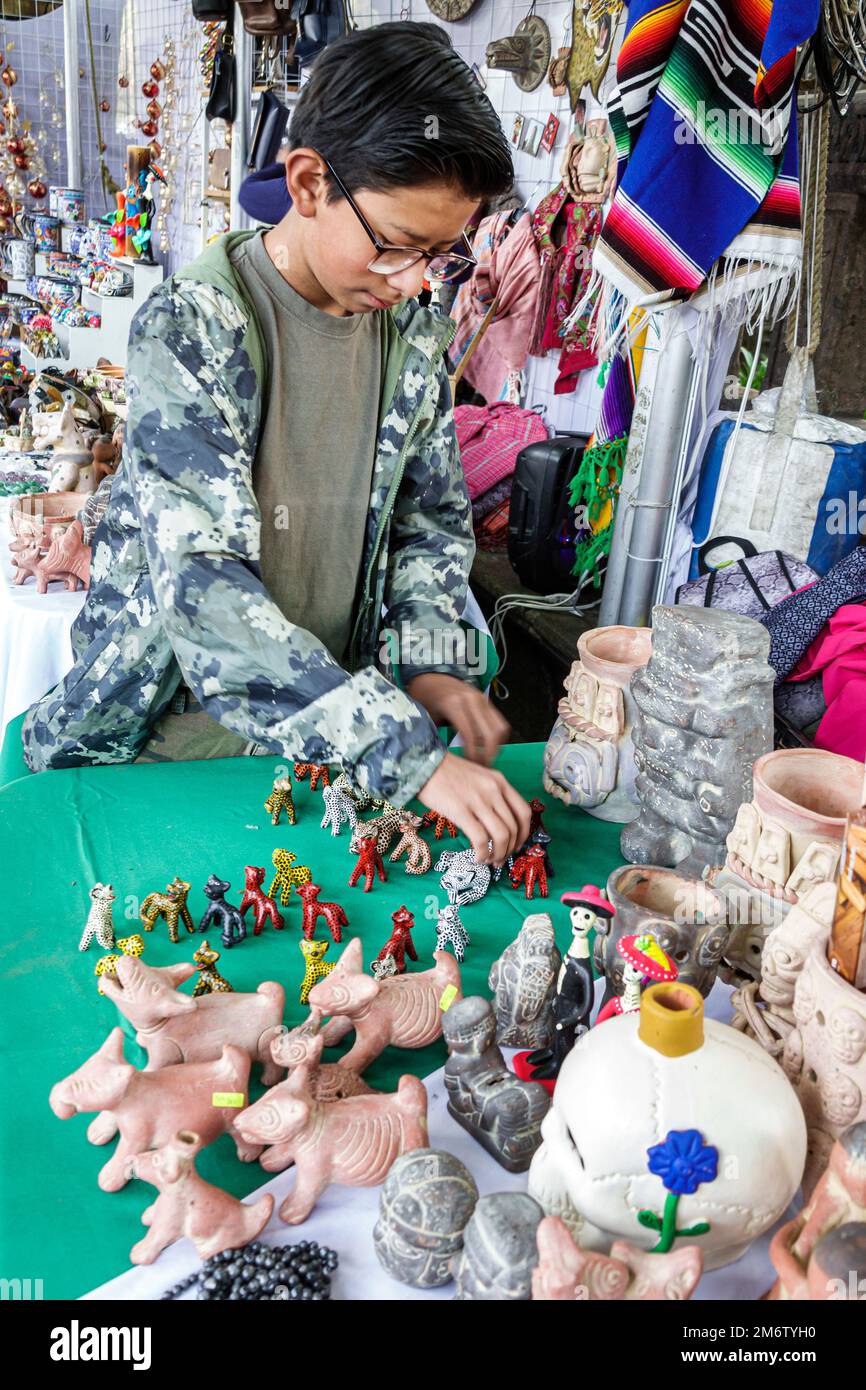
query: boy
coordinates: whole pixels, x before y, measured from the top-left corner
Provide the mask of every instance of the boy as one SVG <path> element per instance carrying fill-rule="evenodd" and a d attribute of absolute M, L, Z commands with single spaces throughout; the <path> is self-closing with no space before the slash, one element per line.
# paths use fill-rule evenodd
<path fill-rule="evenodd" d="M 129 414 L 124 459 L 94 543 L 92 588 L 73 633 L 74 667 L 64 681 L 29 713 L 24 726 L 24 755 L 33 770 L 89 764 L 265 752 L 301 761 L 341 763 L 359 786 L 401 804 L 415 796 L 458 823 L 482 859 L 501 863 L 529 834 L 529 807 L 490 764 L 507 732 L 507 724 L 457 666 L 417 663 L 401 648 L 398 687 L 376 667 L 380 625 L 430 636 L 428 652 L 462 617 L 473 550 L 471 515 L 457 454 L 444 356 L 451 337 L 447 321 L 414 302 L 425 276 L 460 273 L 472 256 L 461 230 L 480 200 L 506 191 L 513 175 L 507 142 L 487 98 L 437 26 L 402 22 L 353 33 L 324 51 L 294 110 L 285 172 L 291 210 L 266 234 L 231 233 L 151 296 L 135 318 L 129 347 Z M 463 737 L 466 759 L 445 752 L 433 721 L 452 724 Z"/>

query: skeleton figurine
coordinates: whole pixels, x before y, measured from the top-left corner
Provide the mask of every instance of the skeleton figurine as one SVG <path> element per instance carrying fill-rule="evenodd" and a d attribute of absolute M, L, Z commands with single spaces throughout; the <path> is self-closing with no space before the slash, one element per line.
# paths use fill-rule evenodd
<path fill-rule="evenodd" d="M 461 965 L 465 955 L 465 948 L 470 942 L 470 937 L 460 918 L 458 909 L 453 903 L 438 910 L 436 945 L 436 950 L 445 950 L 448 945 L 452 946 L 455 958 Z"/>
<path fill-rule="evenodd" d="M 436 873 L 441 873 L 440 884 L 445 891 L 450 904 L 460 907 L 472 904 L 480 900 L 488 890 L 491 878 L 491 869 L 485 864 L 479 863 L 473 849 L 458 852 L 446 851 L 439 856 L 434 867 Z"/>
<path fill-rule="evenodd" d="M 538 1262 L 537 1231 L 544 1214 L 542 1207 L 531 1197 L 521 1192 L 501 1192 L 480 1197 L 463 1234 L 463 1249 L 456 1262 L 454 1272 L 457 1285 L 456 1301 L 528 1301 L 531 1296 L 532 1272 Z"/>
<path fill-rule="evenodd" d="M 600 916 L 610 918 L 615 910 L 594 885 L 586 885 L 578 892 L 569 892 L 562 895 L 561 901 L 569 905 L 573 938 L 558 975 L 556 996 L 553 1005 L 554 1030 L 552 1044 L 547 1050 L 530 1052 L 526 1059 L 533 1077 L 539 1080 L 555 1080 L 566 1057 L 579 1037 L 588 1030 L 594 992 L 589 942 L 589 934 Z"/>
<path fill-rule="evenodd" d="M 551 1046 L 554 1031 L 553 1004 L 556 993 L 556 983 L 562 962 L 555 940 L 551 916 L 545 912 L 526 917 L 517 937 L 491 967 L 488 984 L 494 995 L 494 1007 L 497 1023 L 497 1042 L 508 1046 L 541 1049 Z"/>

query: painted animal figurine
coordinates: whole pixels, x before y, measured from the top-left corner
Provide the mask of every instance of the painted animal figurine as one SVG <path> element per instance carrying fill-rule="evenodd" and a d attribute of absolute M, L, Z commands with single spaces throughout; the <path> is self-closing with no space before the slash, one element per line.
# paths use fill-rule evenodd
<path fill-rule="evenodd" d="M 318 917 L 323 916 L 334 942 L 340 944 L 342 937 L 342 928 L 349 925 L 347 916 L 342 906 L 334 902 L 319 902 L 317 898 L 322 888 L 310 882 L 298 885 L 296 891 L 303 901 L 302 932 L 305 940 L 310 941 L 314 938 Z"/>
<path fill-rule="evenodd" d="M 291 779 L 288 775 L 274 779 L 272 792 L 264 803 L 264 807 L 271 816 L 273 826 L 279 825 L 281 813 L 285 811 L 287 820 L 290 825 L 296 825 L 296 814 L 293 800 Z"/>
<path fill-rule="evenodd" d="M 376 1093 L 357 1073 L 340 1061 L 329 1063 L 322 1063 L 323 1041 L 320 1034 L 322 1014 L 311 1008 L 309 1016 L 300 1026 L 275 1038 L 271 1045 L 272 1056 L 276 1064 L 286 1070 L 288 1077 L 300 1066 L 312 1067 L 311 1088 L 317 1100 L 327 1103 L 356 1096 Z"/>
<path fill-rule="evenodd" d="M 373 819 L 366 821 L 360 821 L 354 829 L 350 841 L 350 850 L 356 854 L 363 840 L 372 836 L 375 837 L 379 852 L 383 855 L 387 852 L 395 835 L 402 828 L 402 823 L 406 816 L 406 812 L 386 804 L 386 809 Z"/>
<path fill-rule="evenodd" d="M 412 875 L 421 875 L 431 868 L 432 858 L 429 846 L 421 837 L 419 833 L 421 819 L 414 814 L 404 812 L 399 824 L 401 837 L 389 858 L 390 862 L 397 862 L 403 854 L 407 854 L 405 872 Z"/>
<path fill-rule="evenodd" d="M 273 899 L 278 888 L 280 905 L 286 908 L 289 904 L 293 887 L 312 881 L 312 871 L 306 866 L 296 864 L 297 855 L 285 850 L 275 849 L 272 855 L 272 862 L 276 871 L 266 896 Z"/>
<path fill-rule="evenodd" d="M 305 960 L 305 972 L 301 986 L 299 1000 L 300 1004 L 306 1004 L 309 999 L 310 991 L 319 980 L 324 978 L 334 970 L 337 962 L 325 962 L 323 958 L 330 946 L 330 942 L 303 939 L 298 944 Z"/>
<path fill-rule="evenodd" d="M 250 1065 L 250 1055 L 241 1048 L 225 1044 L 218 1059 L 199 1063 L 185 1063 L 163 1068 L 159 1072 L 139 1071 L 123 1058 L 123 1028 L 115 1027 L 103 1044 L 83 1065 L 53 1087 L 48 1101 L 57 1118 L 68 1119 L 75 1114 L 96 1111 L 109 1112 L 121 1135 L 115 1152 L 99 1173 L 98 1184 L 103 1191 L 118 1191 L 129 1180 L 127 1161 L 131 1156 L 169 1141 L 181 1126 L 191 1125 L 207 1145 L 226 1131 L 234 1136 L 239 1158 L 246 1163 L 257 1157 L 261 1149 L 239 1137 L 234 1124 L 241 1110 L 212 1104 L 213 1093 L 240 1095 L 246 1105 Z"/>
<path fill-rule="evenodd" d="M 202 1179 L 196 1172 L 195 1159 L 203 1146 L 202 1135 L 184 1128 L 160 1148 L 132 1156 L 128 1162 L 129 1175 L 157 1187 L 160 1196 L 142 1213 L 142 1221 L 149 1229 L 147 1235 L 134 1245 L 130 1253 L 131 1263 L 140 1265 L 153 1263 L 162 1251 L 179 1239 L 186 1237 L 192 1240 L 200 1259 L 205 1260 L 223 1251 L 243 1247 L 255 1239 L 265 1228 L 273 1211 L 274 1197 L 266 1193 L 255 1203 L 249 1205 Z"/>
<path fill-rule="evenodd" d="M 363 873 L 364 881 L 364 892 L 368 892 L 372 889 L 375 873 L 382 882 L 386 882 L 386 875 L 376 838 L 372 836 L 360 840 L 355 851 L 358 855 L 357 862 L 350 876 L 348 883 L 350 887 L 354 887 Z"/>
<path fill-rule="evenodd" d="M 538 831 L 546 833 L 542 818 L 543 814 L 547 808 L 545 804 L 538 798 L 533 798 L 530 802 L 531 818 L 529 834 L 527 838 L 531 841 Z"/>
<path fill-rule="evenodd" d="M 445 852 L 439 856 L 434 867 L 437 873 L 441 873 L 440 884 L 447 894 L 449 903 L 458 907 L 467 906 L 480 900 L 488 890 L 491 879 L 491 869 L 485 864 L 479 863 L 473 849 L 454 852 Z"/>
<path fill-rule="evenodd" d="M 525 897 L 528 901 L 533 898 L 536 884 L 538 885 L 540 896 L 545 899 L 548 895 L 548 886 L 545 868 L 545 848 L 540 845 L 532 845 L 515 858 L 510 873 L 511 887 L 516 888 L 523 882 Z"/>
<path fill-rule="evenodd" d="M 334 971 L 310 991 L 310 1006 L 320 1010 L 330 1020 L 323 1031 L 324 1046 L 334 1046 L 354 1028 L 355 1043 L 342 1060 L 360 1074 L 389 1045 L 413 1048 L 424 1047 L 442 1036 L 442 995 L 453 1001 L 462 997 L 459 966 L 447 952 L 434 952 L 435 968 L 377 980 L 364 972 L 361 939 L 355 937 L 343 951 Z"/>
<path fill-rule="evenodd" d="M 190 890 L 190 884 L 176 876 L 164 893 L 156 892 L 149 894 L 141 904 L 140 917 L 147 932 L 152 931 L 158 918 L 162 917 L 167 924 L 170 940 L 175 944 L 179 942 L 178 921 L 182 921 L 189 934 L 195 934 L 195 928 L 187 904 L 187 896 Z"/>
<path fill-rule="evenodd" d="M 538 1263 L 532 1274 L 532 1301 L 623 1301 L 686 1300 L 691 1298 L 703 1270 L 703 1256 L 697 1244 L 680 1246 L 665 1253 L 653 1253 L 641 1250 L 622 1240 L 613 1241 L 609 1255 L 582 1249 L 576 1245 L 565 1223 L 557 1216 L 546 1216 L 537 1229 Z"/>
<path fill-rule="evenodd" d="M 127 938 L 120 938 L 116 942 L 117 951 L 103 956 L 98 959 L 95 966 L 94 973 L 98 980 L 97 991 L 102 996 L 105 992 L 102 987 L 102 979 L 105 975 L 114 976 L 116 972 L 116 965 L 123 955 L 140 956 L 144 950 L 144 941 L 141 935 L 135 934 Z"/>
<path fill-rule="evenodd" d="M 193 999 L 215 993 L 233 993 L 233 988 L 217 969 L 216 964 L 221 954 L 209 947 L 209 943 L 205 939 L 193 954 L 193 960 L 198 968 L 198 977 L 192 993 Z"/>
<path fill-rule="evenodd" d="M 407 971 L 405 957 L 407 953 L 412 961 L 417 962 L 418 958 L 411 934 L 414 923 L 414 916 L 405 906 L 401 906 L 392 916 L 393 928 L 392 934 L 377 956 L 376 963 L 381 963 L 388 955 L 393 956 L 397 974 L 403 974 Z"/>
<path fill-rule="evenodd" d="M 340 791 L 336 786 L 325 786 L 322 793 L 325 810 L 321 823 L 321 829 L 330 826 L 332 837 L 340 834 L 344 822 L 348 822 L 351 833 L 357 827 L 359 819 L 356 803 L 344 792 Z"/>
<path fill-rule="evenodd" d="M 382 959 L 372 962 L 371 967 L 371 972 L 376 980 L 381 980 L 398 975 L 397 963 L 393 955 L 387 954 Z"/>
<path fill-rule="evenodd" d="M 433 826 L 435 839 L 439 840 L 446 834 L 453 839 L 458 833 L 456 824 L 452 821 L 433 810 L 428 810 L 422 818 L 422 827 Z"/>
<path fill-rule="evenodd" d="M 444 951 L 449 944 L 453 949 L 455 959 L 462 964 L 465 954 L 465 948 L 470 942 L 470 936 L 459 916 L 459 910 L 456 905 L 451 904 L 438 910 L 436 933 L 436 951 Z"/>
<path fill-rule="evenodd" d="M 323 789 L 330 787 L 330 772 L 327 765 L 296 762 L 293 769 L 295 780 L 301 782 L 309 779 L 310 791 L 316 791 L 321 780 Z"/>
<path fill-rule="evenodd" d="M 264 867 L 245 866 L 245 887 L 240 909 L 240 914 L 243 920 L 251 906 L 254 914 L 254 923 L 253 936 L 261 935 L 266 922 L 270 921 L 275 930 L 283 930 L 285 921 L 274 900 L 265 894 L 262 888 L 265 871 Z"/>
<path fill-rule="evenodd" d="M 347 774 L 343 771 L 333 784 L 334 788 L 352 800 L 358 811 L 362 812 L 369 809 L 383 811 L 393 808 L 387 800 L 373 796 L 351 782 Z"/>
<path fill-rule="evenodd" d="M 63 581 L 66 591 L 75 592 L 80 588 L 86 590 L 90 586 L 91 547 L 85 544 L 82 523 L 77 519 L 67 527 L 54 527 L 50 544 L 45 555 L 35 567 L 36 588 L 39 594 L 47 593 L 49 583 L 55 580 Z"/>
<path fill-rule="evenodd" d="M 225 902 L 225 894 L 230 890 L 231 884 L 212 874 L 204 887 L 205 896 L 210 900 L 209 905 L 200 921 L 199 930 L 202 934 L 214 924 L 221 928 L 222 943 L 226 949 L 230 949 L 233 945 L 246 939 L 247 932 L 244 920 L 238 908 Z"/>
<path fill-rule="evenodd" d="M 309 1216 L 322 1192 L 332 1183 L 353 1186 L 375 1186 L 382 1182 L 395 1159 L 403 1152 L 427 1146 L 427 1094 L 423 1083 L 414 1076 L 402 1076 L 396 1094 L 359 1096 L 324 1104 L 314 1096 L 314 1068 L 304 1064 L 237 1118 L 246 1143 L 268 1145 L 260 1160 L 266 1172 L 280 1172 L 294 1162 L 296 1176 L 293 1189 L 278 1211 L 286 1224 L 299 1224 Z"/>
<path fill-rule="evenodd" d="M 89 893 L 91 905 L 79 945 L 79 951 L 87 951 L 95 934 L 98 945 L 109 952 L 114 945 L 114 931 L 112 913 L 112 904 L 116 900 L 111 884 L 96 883 Z"/>

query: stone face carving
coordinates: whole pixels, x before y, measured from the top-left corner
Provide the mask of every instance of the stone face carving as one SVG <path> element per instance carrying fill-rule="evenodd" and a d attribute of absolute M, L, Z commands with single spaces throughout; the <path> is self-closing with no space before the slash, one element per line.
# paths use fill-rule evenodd
<path fill-rule="evenodd" d="M 497 1042 L 506 1046 L 539 1049 L 550 1047 L 553 1025 L 552 1006 L 556 991 L 556 982 L 562 961 L 555 940 L 551 917 L 545 913 L 536 913 L 526 918 L 517 936 L 490 969 L 488 987 L 493 991 Z"/>
<path fill-rule="evenodd" d="M 700 1248 L 687 1244 L 663 1254 L 644 1252 L 624 1241 L 614 1241 L 609 1255 L 586 1251 L 576 1245 L 566 1225 L 556 1216 L 547 1216 L 539 1225 L 537 1235 L 539 1263 L 532 1275 L 532 1297 L 534 1301 L 609 1301 L 684 1300 L 690 1298 L 700 1278 L 703 1266 Z"/>
<path fill-rule="evenodd" d="M 462 1248 L 464 1231 L 478 1200 L 478 1190 L 472 1175 L 462 1162 L 447 1152 L 428 1149 L 417 1149 L 396 1159 L 382 1187 L 378 1217 L 373 1234 L 374 1247 L 380 1262 L 387 1273 L 401 1282 L 415 1287 L 428 1288 L 444 1285 L 452 1280 L 452 1261 Z"/>
<path fill-rule="evenodd" d="M 633 676 L 630 689 L 637 708 L 633 737 L 637 770 L 636 791 L 640 814 L 621 834 L 623 859 L 631 863 L 676 867 L 699 878 L 706 867 L 722 864 L 738 807 L 749 796 L 754 760 L 772 749 L 774 672 L 768 663 L 769 633 L 755 621 L 719 609 L 658 606 L 653 611 L 653 651 L 649 664 Z"/>
<path fill-rule="evenodd" d="M 544 752 L 544 789 L 569 805 L 578 805 L 600 819 L 625 823 L 633 819 L 639 810 L 634 789 L 635 775 L 634 752 L 631 734 L 636 708 L 628 685 L 635 671 L 648 664 L 652 649 L 651 629 L 614 626 L 583 633 L 578 641 L 578 657 L 565 680 L 565 694 L 559 701 L 558 716 Z"/>
<path fill-rule="evenodd" d="M 828 1164 L 807 1204 L 799 1214 L 780 1228 L 771 1241 L 770 1256 L 778 1277 L 768 1297 L 772 1299 L 807 1299 L 846 1296 L 842 1291 L 827 1292 L 828 1279 L 840 1276 L 847 1285 L 849 1271 L 855 1271 L 855 1287 L 866 1266 L 866 1162 L 866 1123 L 861 1122 L 845 1130 L 832 1146 Z M 823 1257 L 819 1252 L 828 1235 L 846 1230 L 852 1222 L 859 1226 L 859 1234 L 823 1247 Z M 843 1252 L 845 1244 L 859 1251 L 858 1258 L 838 1265 L 835 1256 Z M 848 1292 L 847 1297 L 859 1296 Z"/>
<path fill-rule="evenodd" d="M 509 1192 L 487 1195 L 480 1198 L 464 1232 L 463 1249 L 455 1263 L 456 1299 L 463 1301 L 525 1301 L 530 1299 L 532 1272 L 538 1260 L 536 1234 L 544 1213 L 536 1201 L 522 1193 Z"/>

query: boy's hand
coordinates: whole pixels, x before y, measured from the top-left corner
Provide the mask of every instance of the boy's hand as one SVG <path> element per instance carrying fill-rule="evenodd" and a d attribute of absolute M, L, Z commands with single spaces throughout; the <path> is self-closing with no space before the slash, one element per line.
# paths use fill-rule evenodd
<path fill-rule="evenodd" d="M 488 699 L 475 687 L 447 674 L 428 673 L 417 676 L 407 684 L 406 690 L 410 697 L 423 707 L 437 724 L 449 724 L 460 736 L 464 753 L 469 761 L 489 765 L 494 762 L 510 731 L 508 723 Z"/>
<path fill-rule="evenodd" d="M 423 804 L 454 821 L 468 838 L 479 862 L 500 864 L 527 840 L 531 819 L 530 807 L 499 771 L 473 763 L 447 752 L 439 766 L 418 795 Z"/>

